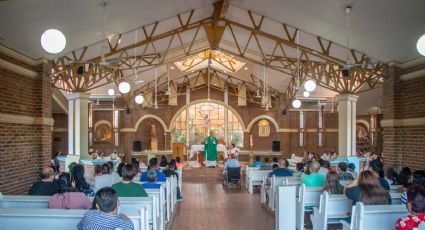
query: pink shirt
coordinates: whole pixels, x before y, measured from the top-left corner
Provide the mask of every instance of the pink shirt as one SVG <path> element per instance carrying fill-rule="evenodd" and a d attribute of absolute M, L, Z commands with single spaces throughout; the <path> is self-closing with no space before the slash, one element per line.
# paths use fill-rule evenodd
<path fill-rule="evenodd" d="M 92 205 L 92 204 L 90 200 L 84 193 L 80 192 L 68 192 L 61 194 L 57 193 L 50 197 L 48 208 L 55 209 L 89 209 Z"/>

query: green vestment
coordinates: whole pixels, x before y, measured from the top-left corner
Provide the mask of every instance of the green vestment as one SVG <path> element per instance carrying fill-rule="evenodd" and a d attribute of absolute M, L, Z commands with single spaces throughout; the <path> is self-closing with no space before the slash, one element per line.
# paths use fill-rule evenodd
<path fill-rule="evenodd" d="M 208 136 L 205 141 L 203 157 L 204 157 L 204 160 L 211 161 L 217 161 L 218 157 L 217 150 L 218 139 L 216 137 Z"/>

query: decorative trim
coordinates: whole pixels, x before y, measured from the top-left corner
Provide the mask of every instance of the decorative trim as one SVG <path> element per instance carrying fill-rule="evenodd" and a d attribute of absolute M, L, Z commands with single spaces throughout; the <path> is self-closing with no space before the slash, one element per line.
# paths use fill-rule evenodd
<path fill-rule="evenodd" d="M 370 131 L 370 127 L 368 122 L 364 120 L 360 119 L 358 119 L 357 121 L 356 119 L 356 124 L 359 123 L 365 125 L 367 129 L 367 131 Z"/>
<path fill-rule="evenodd" d="M 395 66 L 399 68 L 406 69 L 420 65 L 424 63 L 425 63 L 425 59 L 424 57 L 420 57 L 403 63 L 394 62 L 390 62 L 389 64 Z"/>
<path fill-rule="evenodd" d="M 383 119 L 381 122 L 381 126 L 385 127 L 404 126 L 425 126 L 425 117 L 417 117 L 419 118 L 414 118 L 396 119 Z"/>
<path fill-rule="evenodd" d="M 0 122 L 9 123 L 21 124 L 36 125 L 44 125 L 53 126 L 54 122 L 54 118 L 40 117 L 34 117 L 23 115 L 0 113 Z"/>
<path fill-rule="evenodd" d="M 159 117 L 155 115 L 149 114 L 147 115 L 145 115 L 140 118 L 139 119 L 135 125 L 135 127 L 133 128 L 124 128 L 120 129 L 120 132 L 136 132 L 138 128 L 138 127 L 143 120 L 151 118 L 156 120 L 160 123 L 164 130 L 164 132 L 171 132 L 167 128 L 163 120 Z"/>
<path fill-rule="evenodd" d="M 0 59 L 0 67 L 1 67 L 14 72 L 30 78 L 33 79 L 37 77 L 38 76 L 37 72 L 33 71 L 18 65 L 7 61 L 2 59 Z"/>
<path fill-rule="evenodd" d="M 414 80 L 412 79 L 420 78 L 425 76 L 425 69 L 421 69 L 419 70 L 403 74 L 400 76 L 400 80 L 403 81 Z"/>
<path fill-rule="evenodd" d="M 7 47 L 3 45 L 0 45 L 0 52 L 5 54 L 15 59 L 26 63 L 27 64 L 34 66 L 39 64 L 45 61 L 47 59 L 41 58 L 42 59 L 35 60 L 19 52 Z"/>
<path fill-rule="evenodd" d="M 319 129 L 313 128 L 315 129 L 303 129 L 303 131 L 307 133 L 324 132 L 338 132 L 338 129 Z M 301 129 L 292 129 L 286 128 L 282 128 L 278 130 L 278 132 L 283 133 L 299 133 Z"/>
<path fill-rule="evenodd" d="M 53 132 L 68 132 L 68 129 L 66 128 L 55 128 L 54 127 Z"/>
<path fill-rule="evenodd" d="M 279 126 L 275 119 L 273 117 L 266 115 L 260 115 L 256 117 L 251 120 L 248 125 L 246 129 L 246 132 L 250 132 L 252 127 L 254 124 L 256 122 L 262 119 L 264 119 L 268 120 L 274 124 L 275 128 L 275 130 L 279 131 Z"/>
<path fill-rule="evenodd" d="M 101 120 L 97 121 L 94 125 L 93 130 L 96 130 L 97 127 L 102 124 L 106 124 L 107 125 L 111 128 L 112 128 L 112 126 L 110 122 L 106 120 Z"/>

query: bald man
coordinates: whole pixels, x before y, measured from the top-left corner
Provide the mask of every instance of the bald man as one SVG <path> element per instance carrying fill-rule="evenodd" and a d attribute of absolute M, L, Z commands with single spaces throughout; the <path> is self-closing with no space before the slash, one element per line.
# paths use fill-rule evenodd
<path fill-rule="evenodd" d="M 44 167 L 40 176 L 41 176 L 41 180 L 34 183 L 31 187 L 28 193 L 28 195 L 49 196 L 50 196 L 58 192 L 58 185 L 54 180 L 54 172 L 52 168 L 50 167 Z"/>
<path fill-rule="evenodd" d="M 324 186 L 325 182 L 325 178 L 324 176 L 319 174 L 318 172 L 320 168 L 320 166 L 319 162 L 315 161 L 312 161 L 309 166 L 310 174 L 303 177 L 301 181 L 307 187 Z"/>

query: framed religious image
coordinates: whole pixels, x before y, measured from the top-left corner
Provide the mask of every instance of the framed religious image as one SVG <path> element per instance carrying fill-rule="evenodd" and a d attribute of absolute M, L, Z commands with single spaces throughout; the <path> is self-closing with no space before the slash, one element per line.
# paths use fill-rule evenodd
<path fill-rule="evenodd" d="M 104 123 L 97 126 L 96 125 L 95 132 L 95 141 L 98 142 L 108 142 L 112 140 L 112 132 L 111 127 L 107 124 Z"/>
<path fill-rule="evenodd" d="M 263 119 L 261 120 L 260 120 L 258 124 L 259 128 L 259 136 L 262 137 L 268 137 L 270 134 L 270 125 L 268 121 L 264 119 Z"/>

